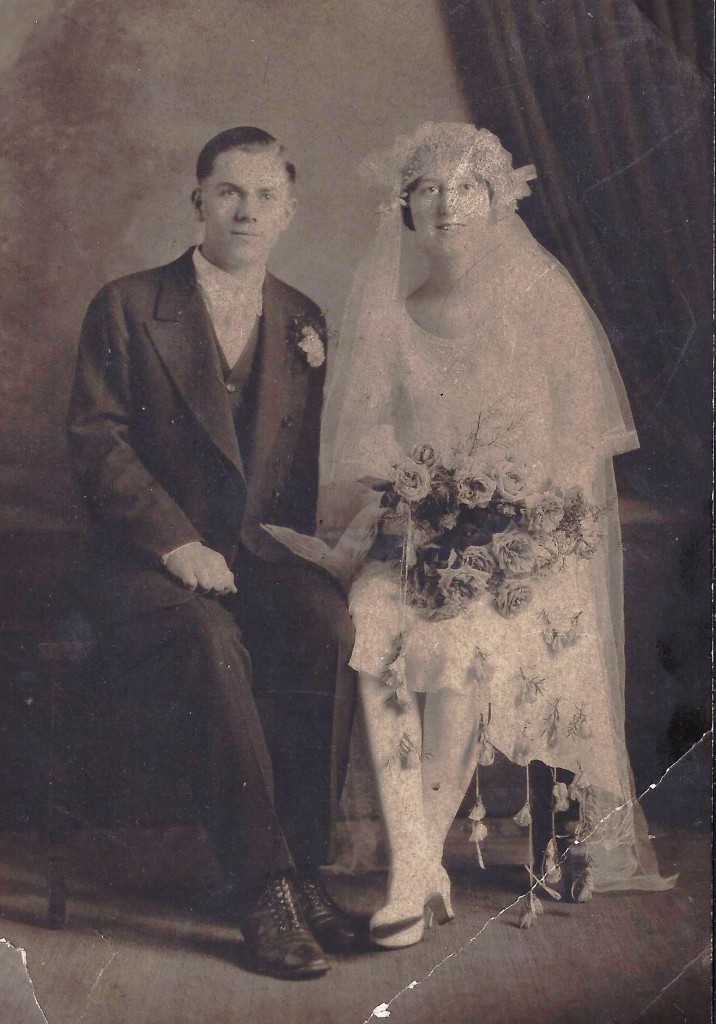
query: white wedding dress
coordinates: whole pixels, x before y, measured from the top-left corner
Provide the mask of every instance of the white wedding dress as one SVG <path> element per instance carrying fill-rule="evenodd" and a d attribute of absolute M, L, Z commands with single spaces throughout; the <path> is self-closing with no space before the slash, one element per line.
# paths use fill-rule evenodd
<path fill-rule="evenodd" d="M 578 484 L 602 511 L 603 542 L 591 559 L 567 558 L 565 568 L 536 585 L 532 603 L 513 618 L 503 618 L 487 594 L 469 603 L 465 612 L 452 619 L 431 622 L 402 600 L 399 570 L 391 562 L 367 561 L 351 587 L 349 601 L 357 635 L 350 665 L 359 672 L 379 679 L 395 655 L 397 637 L 401 636 L 408 689 L 426 692 L 448 688 L 471 696 L 471 714 L 488 725 L 483 738 L 517 764 L 536 759 L 577 774 L 594 794 L 591 846 L 595 889 L 662 888 L 674 881 L 660 879 L 634 795 L 624 736 L 624 685 L 621 545 L 612 456 L 639 446 L 624 391 L 604 333 L 565 269 L 534 240 L 516 214 L 492 229 L 492 246 L 481 262 L 473 331 L 453 341 L 431 335 L 412 321 L 402 304 L 385 305 L 381 346 L 351 370 L 340 401 L 342 435 L 331 437 L 332 486 L 366 477 L 392 478 L 392 466 L 421 441 L 438 447 L 445 465 L 458 461 L 468 445 L 491 462 L 510 454 L 535 482 L 549 479 L 565 489 Z M 575 622 L 577 638 L 570 646 L 555 642 Z"/>

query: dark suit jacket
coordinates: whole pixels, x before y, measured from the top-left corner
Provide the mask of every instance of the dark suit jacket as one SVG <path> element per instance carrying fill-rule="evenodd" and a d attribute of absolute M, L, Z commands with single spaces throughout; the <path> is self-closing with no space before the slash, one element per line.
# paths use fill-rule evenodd
<path fill-rule="evenodd" d="M 299 346 L 303 326 L 312 326 L 326 344 L 325 324 L 319 308 L 304 295 L 267 273 L 264 287 L 252 462 L 248 475 L 242 463 L 228 397 L 218 369 L 214 331 L 199 290 L 189 250 L 175 262 L 117 280 L 104 287 L 90 304 L 83 326 L 69 416 L 69 440 L 78 468 L 79 485 L 90 510 L 93 537 L 91 563 L 85 581 L 100 614 L 114 618 L 176 603 L 189 597 L 161 568 L 161 556 L 185 542 L 199 540 L 223 554 L 231 565 L 241 544 L 259 557 L 278 562 L 284 553 L 259 526 L 263 522 L 289 526 L 303 533 L 314 533 L 318 470 L 319 429 L 325 366 L 313 369 Z"/>

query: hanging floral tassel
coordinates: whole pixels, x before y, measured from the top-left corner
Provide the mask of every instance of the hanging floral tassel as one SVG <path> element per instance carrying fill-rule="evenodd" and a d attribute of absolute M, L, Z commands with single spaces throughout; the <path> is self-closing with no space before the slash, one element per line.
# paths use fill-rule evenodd
<path fill-rule="evenodd" d="M 542 903 L 533 891 L 538 884 L 550 895 L 557 900 L 561 898 L 559 894 L 546 885 L 544 880 L 538 879 L 534 873 L 534 843 L 531 808 L 531 795 L 529 761 L 526 766 L 526 797 L 525 804 L 519 813 L 515 816 L 514 821 L 523 827 L 528 827 L 528 864 L 524 866 L 528 874 L 530 885 L 530 890 L 520 915 L 519 922 L 520 928 L 526 929 L 531 927 L 538 916 L 545 912 Z"/>
<path fill-rule="evenodd" d="M 525 803 L 519 812 L 515 815 L 513 819 L 516 824 L 521 827 L 531 827 L 532 821 L 532 817 L 529 803 Z"/>
<path fill-rule="evenodd" d="M 407 732 L 403 732 L 398 748 L 398 752 L 401 762 L 403 769 L 414 769 L 420 766 L 420 752 L 418 747 Z"/>
<path fill-rule="evenodd" d="M 481 822 L 486 816 L 486 810 L 479 791 L 476 795 L 476 802 L 468 815 L 468 819 L 473 822 Z"/>
<path fill-rule="evenodd" d="M 478 758 L 478 764 L 481 766 L 489 766 L 493 764 L 495 757 L 495 748 L 489 741 L 485 740 L 482 745 Z"/>
<path fill-rule="evenodd" d="M 401 586 L 400 631 L 394 641 L 392 657 L 382 675 L 381 682 L 392 690 L 385 703 L 391 703 L 398 713 L 404 713 L 409 703 L 406 675 L 405 656 L 403 652 L 404 635 L 403 630 L 407 600 L 408 573 L 410 561 L 410 553 L 413 547 L 412 513 L 408 504 L 408 518 L 403 539 L 401 562 Z M 400 757 L 404 767 L 412 755 L 402 750 L 406 733 L 404 733 L 399 750 Z"/>
<path fill-rule="evenodd" d="M 543 875 L 542 882 L 543 886 L 551 895 L 555 895 L 560 898 L 549 886 L 558 884 L 561 880 L 562 876 L 556 827 L 556 814 L 569 810 L 569 802 L 567 786 L 563 783 L 557 781 L 557 772 L 555 767 L 551 767 L 552 783 L 551 816 L 551 837 L 545 850 L 542 867 Z"/>
<path fill-rule="evenodd" d="M 404 681 L 393 688 L 391 693 L 386 702 L 392 704 L 398 712 L 403 713 L 408 705 L 408 690 Z"/>
<path fill-rule="evenodd" d="M 479 777 L 476 771 L 476 802 L 468 816 L 468 821 L 470 829 L 470 841 L 475 843 L 478 861 L 480 868 L 485 869 L 485 867 L 480 844 L 487 838 L 488 830 L 484 822 L 486 815 L 486 810 L 479 789 Z"/>
<path fill-rule="evenodd" d="M 487 729 L 491 720 L 491 704 L 488 704 L 487 721 L 481 711 L 478 732 L 478 765 L 486 767 L 493 764 L 495 757 L 495 749 L 492 743 L 488 740 Z"/>
<path fill-rule="evenodd" d="M 398 712 L 403 712 L 408 704 L 408 692 L 406 678 L 405 656 L 402 650 L 403 637 L 401 633 L 395 640 L 393 657 L 386 668 L 381 678 L 382 683 L 392 691 L 387 699 L 388 702 L 393 704 Z"/>
<path fill-rule="evenodd" d="M 474 822 L 472 826 L 470 841 L 475 843 L 477 857 L 480 868 L 484 870 L 485 866 L 481 846 L 481 842 L 487 838 L 488 832 L 487 827 L 481 822 Z"/>
<path fill-rule="evenodd" d="M 545 850 L 543 867 L 544 875 L 544 881 L 552 885 L 558 884 L 562 878 L 562 869 L 559 860 L 559 855 L 556 837 L 553 836 L 549 841 Z"/>
<path fill-rule="evenodd" d="M 531 891 L 527 897 L 526 903 L 521 912 L 519 919 L 519 927 L 522 929 L 527 929 L 531 927 L 538 916 L 544 913 L 544 908 L 540 899 Z"/>
<path fill-rule="evenodd" d="M 586 794 L 590 792 L 592 788 L 591 782 L 588 777 L 583 771 L 580 766 L 579 770 L 568 789 L 568 795 L 570 799 L 582 802 Z"/>
<path fill-rule="evenodd" d="M 586 805 L 591 792 L 591 787 L 580 770 L 579 778 L 580 786 L 576 787 L 574 782 L 575 790 L 578 794 L 580 818 L 574 841 L 569 849 L 568 875 L 569 895 L 573 902 L 582 903 L 590 901 L 592 897 L 594 887 L 592 866 L 586 843 L 593 830 L 593 825 L 588 816 Z"/>
<path fill-rule="evenodd" d="M 569 810 L 569 791 L 566 783 L 555 782 L 552 792 L 552 803 L 553 813 L 557 813 L 564 812 Z"/>
<path fill-rule="evenodd" d="M 529 762 L 525 766 L 526 797 L 524 806 L 513 819 L 519 826 L 528 828 L 528 863 L 525 867 L 528 873 L 530 884 L 530 891 L 528 895 L 526 904 L 520 914 L 519 925 L 522 929 L 530 928 L 538 915 L 543 909 L 539 900 L 534 894 L 534 888 L 536 881 L 533 871 L 534 855 L 532 820 L 530 805 L 531 800 Z"/>

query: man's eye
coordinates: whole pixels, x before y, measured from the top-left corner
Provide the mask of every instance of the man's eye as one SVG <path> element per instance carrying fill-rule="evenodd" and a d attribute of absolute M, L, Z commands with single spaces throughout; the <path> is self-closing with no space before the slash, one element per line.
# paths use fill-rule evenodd
<path fill-rule="evenodd" d="M 464 184 L 463 182 L 463 190 L 468 191 L 472 191 L 475 187 L 474 183 L 469 182 L 465 182 Z"/>
<path fill-rule="evenodd" d="M 275 193 L 262 193 L 261 195 L 261 199 L 266 200 L 271 200 L 275 199 Z"/>

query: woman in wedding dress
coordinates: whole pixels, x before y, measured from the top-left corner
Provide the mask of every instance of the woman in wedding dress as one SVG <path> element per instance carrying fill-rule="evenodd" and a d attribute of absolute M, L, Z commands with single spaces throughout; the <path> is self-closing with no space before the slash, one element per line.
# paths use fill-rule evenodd
<path fill-rule="evenodd" d="M 639 446 L 623 387 L 604 332 L 564 268 L 536 242 L 516 212 L 517 201 L 529 195 L 534 167 L 513 170 L 511 158 L 491 132 L 464 124 L 427 124 L 361 165 L 380 202 L 376 235 L 353 284 L 324 416 L 322 479 L 325 517 L 336 519 L 335 508 L 365 508 L 353 525 L 383 515 L 374 488 L 391 479 L 410 454 L 429 469 L 432 460 L 463 469 L 477 464 L 518 503 L 536 483 L 558 495 L 578 486 L 595 512 L 593 538 L 558 571 L 531 586 L 530 604 L 499 607 L 484 594 L 451 618 L 431 617 L 406 599 L 404 561 L 390 555 L 390 522 L 382 522 L 380 538 L 352 582 L 349 602 L 357 633 L 351 664 L 358 672 L 363 717 L 390 854 L 389 899 L 371 920 L 371 936 L 379 946 L 400 947 L 419 941 L 431 910 L 441 923 L 452 917 L 449 879 L 441 863 L 446 836 L 478 764 L 489 764 L 496 751 L 536 772 L 523 817 L 534 824 L 533 882 L 550 867 L 552 880 L 559 878 L 559 866 L 544 859 L 556 809 L 578 808 L 581 846 L 589 852 L 566 895 L 581 902 L 594 891 L 667 887 L 657 870 L 634 795 L 624 738 L 624 684 L 621 550 L 612 457 Z M 409 231 L 428 262 L 428 279 L 404 301 L 399 298 L 400 245 Z M 478 851 L 485 837 L 484 806 L 479 795 L 471 818 Z"/>

